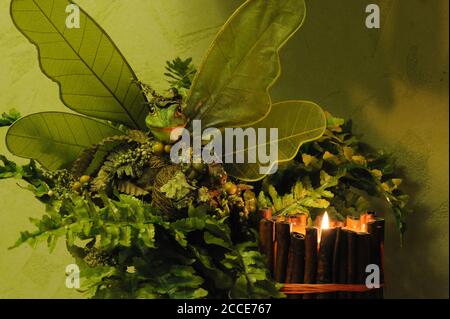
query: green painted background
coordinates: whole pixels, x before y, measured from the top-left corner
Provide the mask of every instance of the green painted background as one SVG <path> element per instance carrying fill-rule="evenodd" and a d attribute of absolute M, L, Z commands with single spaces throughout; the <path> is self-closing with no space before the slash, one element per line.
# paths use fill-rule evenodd
<path fill-rule="evenodd" d="M 305 25 L 282 51 L 283 74 L 271 92 L 275 100 L 292 98 L 311 99 L 337 115 L 355 120 L 357 133 L 364 135 L 364 140 L 375 146 L 395 152 L 404 174 L 408 179 L 404 186 L 411 195 L 414 212 L 408 219 L 408 228 L 403 249 L 399 247 L 398 237 L 391 214 L 385 212 L 388 220 L 386 238 L 387 297 L 404 298 L 448 298 L 448 163 L 448 0 L 324 1 L 308 1 L 308 12 Z M 164 61 L 179 55 L 183 57 L 191 56 L 198 62 L 218 28 L 241 2 L 236 0 L 79 0 L 80 4 L 103 26 L 115 41 L 142 80 L 164 88 L 162 77 Z M 14 181 L 0 181 L 0 298 L 60 298 L 81 296 L 64 287 L 64 268 L 71 260 L 62 242 L 51 256 L 43 246 L 35 250 L 25 246 L 11 251 L 6 250 L 15 240 L 21 230 L 30 229 L 28 218 L 40 216 L 44 210 L 28 192 L 19 188 Z M 58 87 L 39 71 L 35 48 L 14 28 L 9 16 L 9 0 L 0 0 L 0 112 L 15 107 L 24 114 L 47 110 L 65 110 L 58 98 Z M 365 5 L 377 2 L 381 8 L 381 30 L 365 29 Z M 0 142 L 4 139 L 6 128 L 0 130 Z M 3 141 L 0 145 L 0 153 L 6 153 Z"/>

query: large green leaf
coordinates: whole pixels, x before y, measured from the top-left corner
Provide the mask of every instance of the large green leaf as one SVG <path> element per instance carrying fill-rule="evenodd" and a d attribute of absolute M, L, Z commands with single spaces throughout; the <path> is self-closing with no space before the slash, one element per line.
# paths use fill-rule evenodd
<path fill-rule="evenodd" d="M 99 142 L 108 136 L 124 134 L 123 132 L 102 122 L 79 115 L 59 112 L 43 112 L 34 114 L 21 118 L 10 127 L 7 133 L 6 140 L 6 144 L 10 152 L 18 156 L 37 160 L 40 164 L 49 169 L 55 169 L 64 168 L 74 161 L 83 150 L 88 147 Z"/>
<path fill-rule="evenodd" d="M 285 101 L 273 104 L 268 116 L 249 127 L 256 128 L 256 143 L 252 145 L 246 145 L 241 149 L 234 148 L 234 155 L 239 152 L 243 152 L 245 161 L 244 163 L 225 164 L 226 171 L 231 175 L 243 180 L 254 181 L 264 178 L 265 174 L 260 174 L 260 166 L 267 166 L 267 163 L 261 163 L 260 156 L 256 155 L 256 163 L 248 163 L 248 157 L 249 151 L 253 151 L 257 154 L 259 148 L 266 150 L 269 155 L 268 149 L 270 145 L 269 135 L 269 128 L 278 128 L 278 139 L 272 141 L 278 143 L 278 153 L 276 163 L 285 162 L 294 158 L 302 144 L 319 138 L 325 132 L 326 126 L 326 118 L 324 113 L 318 105 L 312 102 L 306 101 Z M 258 129 L 266 128 L 266 137 L 263 142 L 258 142 Z"/>
<path fill-rule="evenodd" d="M 259 120 L 269 112 L 271 106 L 271 102 L 268 90 L 278 77 L 280 73 L 279 49 L 293 34 L 301 26 L 305 16 L 305 0 L 248 0 L 234 13 L 221 29 L 202 62 L 194 80 L 188 97 L 186 113 L 190 119 L 202 119 L 202 127 L 216 127 L 249 125 Z"/>
<path fill-rule="evenodd" d="M 146 100 L 135 80 L 136 78 L 129 64 L 109 37 L 94 20 L 81 10 L 80 15 L 80 28 L 67 28 L 66 23 L 67 14 L 65 9 L 73 1 L 63 0 L 11 0 L 11 16 L 17 28 L 38 48 L 40 65 L 43 72 L 50 78 L 59 84 L 61 98 L 66 106 L 80 113 L 94 117 L 122 123 L 130 127 L 144 129 L 145 125 Z"/>

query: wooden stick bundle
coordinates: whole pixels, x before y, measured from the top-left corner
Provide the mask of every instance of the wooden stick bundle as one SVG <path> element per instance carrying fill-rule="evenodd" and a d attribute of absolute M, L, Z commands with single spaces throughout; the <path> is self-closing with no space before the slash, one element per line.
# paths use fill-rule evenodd
<path fill-rule="evenodd" d="M 295 232 L 291 232 L 290 245 L 288 256 L 287 268 L 286 277 L 286 283 L 303 283 L 304 279 L 305 263 L 305 237 L 303 234 Z M 300 299 L 303 297 L 300 295 L 295 295 L 291 296 L 287 298 Z"/>
<path fill-rule="evenodd" d="M 267 260 L 267 265 L 271 275 L 274 276 L 274 221 L 270 219 L 261 219 L 259 226 L 259 238 L 260 238 L 259 242 L 260 250 L 265 256 Z"/>
<path fill-rule="evenodd" d="M 384 249 L 384 231 L 385 223 L 384 219 L 377 218 L 374 220 L 369 222 L 367 228 L 369 234 L 371 234 L 370 246 L 371 256 L 371 263 L 379 266 L 380 270 L 380 283 L 384 284 L 384 267 L 383 263 Z M 382 288 L 376 290 L 372 293 L 375 298 L 383 298 L 384 293 Z"/>
<path fill-rule="evenodd" d="M 333 262 L 333 282 L 339 284 L 347 284 L 348 254 L 348 242 L 349 230 L 338 228 L 336 235 L 336 240 L 334 249 Z M 336 296 L 339 299 L 343 299 L 347 298 L 347 292 L 338 292 Z"/>
<path fill-rule="evenodd" d="M 275 256 L 274 275 L 274 279 L 278 282 L 285 282 L 289 248 L 290 242 L 290 223 L 285 221 L 276 221 L 275 224 Z"/>
<path fill-rule="evenodd" d="M 316 284 L 317 268 L 317 244 L 318 246 L 317 237 L 317 228 L 310 227 L 306 228 L 305 245 L 305 261 L 304 284 Z M 315 295 L 309 294 L 304 296 L 304 299 L 314 299 Z"/>
<path fill-rule="evenodd" d="M 370 245 L 371 235 L 367 233 L 357 233 L 356 238 L 357 238 L 356 253 L 356 283 L 361 285 L 365 285 L 366 278 L 367 274 L 366 272 L 366 268 L 370 263 Z M 357 299 L 367 299 L 371 296 L 368 293 L 364 292 L 362 293 L 357 293 L 356 296 Z"/>
<path fill-rule="evenodd" d="M 292 231 L 291 223 L 283 219 L 269 219 L 265 218 L 260 221 L 259 227 L 260 233 L 260 250 L 267 258 L 268 266 L 275 280 L 285 284 L 282 291 L 296 299 L 301 295 L 303 299 L 354 298 L 383 298 L 383 277 L 384 220 L 379 218 L 362 219 L 361 228 L 367 229 L 367 232 L 356 231 L 354 222 L 351 229 L 340 227 L 319 230 L 317 227 L 306 227 L 305 235 Z M 380 289 L 369 289 L 366 285 L 366 279 L 369 274 L 366 270 L 369 264 L 378 265 L 381 273 Z"/>
<path fill-rule="evenodd" d="M 290 247 L 288 255 L 287 271 L 286 276 L 286 283 L 303 283 L 304 278 L 305 266 L 305 236 L 299 233 L 293 232 L 290 239 Z"/>
<path fill-rule="evenodd" d="M 347 238 L 347 245 L 348 249 L 347 258 L 347 281 L 346 279 L 347 284 L 356 284 L 356 256 L 357 238 L 356 233 L 352 231 L 349 231 Z M 347 293 L 347 297 L 348 299 L 352 299 L 355 295 L 351 293 Z"/>

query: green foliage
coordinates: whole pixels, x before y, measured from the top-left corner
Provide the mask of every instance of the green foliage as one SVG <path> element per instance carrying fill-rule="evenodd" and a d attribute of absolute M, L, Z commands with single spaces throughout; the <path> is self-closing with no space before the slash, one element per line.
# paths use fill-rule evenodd
<path fill-rule="evenodd" d="M 273 104 L 266 118 L 250 126 L 258 132 L 260 128 L 264 128 L 267 135 L 261 141 L 257 133 L 255 144 L 249 144 L 243 150 L 237 149 L 233 149 L 233 153 L 244 152 L 245 158 L 249 158 L 247 153 L 269 148 L 270 142 L 276 142 L 278 149 L 278 156 L 275 163 L 271 163 L 272 165 L 290 161 L 295 157 L 299 149 L 302 144 L 319 138 L 324 132 L 326 128 L 326 120 L 325 115 L 321 108 L 314 103 L 305 101 L 288 101 Z M 261 163 L 258 156 L 255 163 L 241 163 L 225 164 L 225 168 L 228 174 L 245 181 L 256 181 L 261 179 L 267 174 L 261 174 L 260 167 L 267 165 L 266 163 Z M 269 136 L 270 129 L 274 126 L 275 122 L 278 129 L 278 135 L 276 140 Z M 224 156 L 230 155 L 226 153 Z"/>
<path fill-rule="evenodd" d="M 102 28 L 80 8 L 80 28 L 68 29 L 65 24 L 67 15 L 66 7 L 73 2 L 66 0 L 42 0 L 38 1 L 30 0 L 11 0 L 11 16 L 17 28 L 38 48 L 40 65 L 43 72 L 60 86 L 60 97 L 65 105 L 77 112 L 90 116 L 124 124 L 132 128 L 145 129 L 146 98 L 140 91 L 140 87 L 135 81 L 137 77 L 119 50 Z M 43 33 L 52 34 L 50 43 L 48 37 L 42 36 Z"/>
<path fill-rule="evenodd" d="M 195 270 L 192 266 L 182 265 L 166 265 L 168 266 L 162 274 L 156 278 L 152 278 L 139 287 L 135 293 L 135 298 L 157 298 L 166 297 L 176 299 L 196 299 L 205 297 L 209 294 L 206 290 L 200 287 L 203 283 L 203 279 L 197 275 Z M 146 267 L 146 264 L 141 266 Z"/>
<path fill-rule="evenodd" d="M 184 60 L 178 57 L 171 61 L 167 61 L 165 68 L 167 72 L 163 74 L 168 77 L 168 81 L 171 86 L 179 90 L 188 90 L 191 86 L 193 78 L 196 72 L 196 69 L 192 62 L 192 58 L 188 58 Z"/>
<path fill-rule="evenodd" d="M 68 194 L 59 200 L 55 200 L 47 204 L 47 212 L 41 220 L 32 220 L 38 230 L 31 232 L 24 232 L 13 247 L 26 243 L 34 246 L 41 241 L 46 240 L 53 245 L 60 237 L 65 236 L 70 247 L 75 244 L 76 239 L 85 240 L 90 239 L 95 241 L 96 247 L 106 250 L 111 250 L 117 247 L 129 247 L 133 237 L 138 244 L 148 247 L 154 247 L 154 222 L 162 222 L 161 218 L 152 215 L 150 206 L 145 204 L 133 197 L 121 195 L 119 201 L 110 199 L 105 196 L 101 197 L 102 205 L 98 206 L 89 198 L 84 198 L 73 193 Z"/>
<path fill-rule="evenodd" d="M 11 178 L 23 179 L 38 199 L 46 204 L 46 214 L 40 219 L 31 219 L 37 230 L 22 232 L 14 247 L 27 243 L 34 247 L 44 241 L 52 251 L 59 239 L 64 239 L 81 270 L 83 293 L 92 298 L 260 298 L 282 297 L 269 274 L 263 256 L 258 252 L 256 231 L 243 222 L 232 221 L 233 200 L 240 201 L 241 207 L 249 206 L 239 196 L 208 189 L 212 181 L 187 180 L 180 168 L 151 153 L 152 141 L 145 132 L 130 129 L 145 129 L 146 98 L 133 71 L 109 37 L 85 12 L 81 11 L 81 28 L 65 32 L 65 7 L 71 1 L 33 0 L 12 0 L 11 11 L 13 20 L 19 30 L 38 47 L 41 68 L 46 75 L 59 84 L 61 99 L 71 109 L 103 120 L 99 121 L 77 115 L 53 112 L 39 113 L 16 120 L 20 115 L 15 112 L 1 115 L 0 126 L 11 125 L 7 135 L 7 146 L 14 155 L 35 159 L 49 171 L 39 168 L 32 159 L 28 165 L 21 166 L 0 155 L 0 179 Z M 279 172 L 263 181 L 258 200 L 260 207 L 274 206 L 277 214 L 311 213 L 318 208 L 326 208 L 343 215 L 360 213 L 368 204 L 361 192 L 387 199 L 394 210 L 401 232 L 407 197 L 398 188 L 401 181 L 394 173 L 394 162 L 384 153 L 369 153 L 352 133 L 348 122 L 324 114 L 315 103 L 303 101 L 287 101 L 272 105 L 268 91 L 280 74 L 279 49 L 303 23 L 305 8 L 304 0 L 256 0 L 245 2 L 221 29 L 197 72 L 189 59 L 168 61 L 165 73 L 171 86 L 180 90 L 187 103 L 187 116 L 191 119 L 201 119 L 206 127 L 250 125 L 256 128 L 267 128 L 279 123 Z M 245 180 L 255 181 L 265 177 L 256 170 L 259 163 L 227 167 L 227 173 Z M 43 40 L 42 33 L 54 34 L 56 41 L 49 43 Z M 170 213 L 179 210 L 169 222 L 162 214 L 163 208 Z M 88 174 L 93 178 L 82 185 L 79 176 Z M 71 170 L 62 169 L 73 163 Z M 164 199 L 157 205 L 155 198 Z M 228 211 L 217 215 L 216 210 Z M 85 48 L 76 52 L 75 47 Z M 187 98 L 184 91 L 190 89 Z"/>
<path fill-rule="evenodd" d="M 340 178 L 345 175 L 344 171 L 335 176 L 330 176 L 324 171 L 320 171 L 320 186 L 314 188 L 308 175 L 297 181 L 292 187 L 290 192 L 280 196 L 273 185 L 266 184 L 267 192 L 270 197 L 270 199 L 266 197 L 262 190 L 258 197 L 260 207 L 268 207 L 272 206 L 275 210 L 274 214 L 284 216 L 302 214 L 310 215 L 313 208 L 328 208 L 330 204 L 329 200 L 333 198 L 334 194 L 328 189 L 334 187 L 338 184 Z"/>
<path fill-rule="evenodd" d="M 248 242 L 238 245 L 235 253 L 226 254 L 226 256 L 222 264 L 228 269 L 237 270 L 237 279 L 235 280 L 230 293 L 230 298 L 280 298 L 284 296 L 278 290 L 281 286 L 272 284 L 269 273 L 265 267 L 265 263 L 263 257 L 257 250 L 256 244 L 249 242 Z"/>
<path fill-rule="evenodd" d="M 52 251 L 59 239 L 65 239 L 68 248 L 81 268 L 82 280 L 81 290 L 90 298 L 191 298 L 241 296 L 255 298 L 279 297 L 278 288 L 270 278 L 262 256 L 258 251 L 256 234 L 252 233 L 243 243 L 232 240 L 228 218 L 219 219 L 210 214 L 209 206 L 190 206 L 186 216 L 171 222 L 166 221 L 151 204 L 146 203 L 132 196 L 118 195 L 116 200 L 101 194 L 91 198 L 88 193 L 81 194 L 68 190 L 61 196 L 48 197 L 48 186 L 45 191 L 46 214 L 40 219 L 31 219 L 37 230 L 23 232 L 12 248 L 26 243 L 34 247 L 40 243 L 46 243 Z M 26 171 L 15 167 L 13 163 L 4 159 L 5 172 Z M 39 192 L 38 188 L 29 188 L 38 196 Z M 28 176 L 24 173 L 15 177 Z"/>
<path fill-rule="evenodd" d="M 336 118 L 327 113 L 327 129 L 321 138 L 303 145 L 294 161 L 280 168 L 276 174 L 266 178 L 263 185 L 272 185 L 283 190 L 284 196 L 276 195 L 273 203 L 277 210 L 292 207 L 288 205 L 297 197 L 301 197 L 295 191 L 296 187 L 302 190 L 307 179 L 306 185 L 312 185 L 305 200 L 314 202 L 315 199 L 325 199 L 329 204 L 327 211 L 334 217 L 340 219 L 348 215 L 357 216 L 370 209 L 370 197 L 377 197 L 385 201 L 391 207 L 399 230 L 402 235 L 405 228 L 404 218 L 409 212 L 407 205 L 408 197 L 398 188 L 402 181 L 396 174 L 396 167 L 393 157 L 381 151 L 375 151 L 360 141 L 358 137 L 352 133 L 351 122 Z M 268 205 L 265 197 L 260 195 L 260 205 Z M 326 195 L 315 192 L 326 186 Z M 302 207 L 311 214 L 312 210 L 307 207 Z M 292 189 L 286 189 L 286 185 L 291 185 Z M 275 195 L 273 188 L 270 195 Z"/>
<path fill-rule="evenodd" d="M 87 127 L 74 127 L 74 115 L 60 113 L 58 122 L 48 114 L 36 114 L 18 121 L 7 134 L 7 144 L 10 151 L 17 156 L 35 159 L 49 169 L 64 168 L 86 149 L 75 170 L 75 176 L 88 162 L 98 162 L 105 153 L 89 147 L 109 136 L 119 135 L 125 128 L 145 129 L 145 120 L 147 99 L 135 74 L 116 46 L 98 24 L 82 10 L 80 10 L 80 28 L 65 33 L 65 7 L 70 1 L 62 0 L 55 3 L 51 0 L 34 1 L 30 0 L 11 0 L 11 14 L 16 27 L 38 48 L 40 65 L 45 74 L 59 84 L 61 98 L 65 105 L 77 112 L 104 120 L 105 127 L 98 127 L 102 134 L 98 134 L 91 121 Z M 280 162 L 291 161 L 301 144 L 321 136 L 324 130 L 325 122 L 322 110 L 314 103 L 302 101 L 288 101 L 272 105 L 268 91 L 280 74 L 279 50 L 302 25 L 306 10 L 304 1 L 293 0 L 279 1 L 271 0 L 247 1 L 231 17 L 218 34 L 197 72 L 192 64 L 192 58 L 184 60 L 177 58 L 166 63 L 166 74 L 172 87 L 180 89 L 187 105 L 185 112 L 189 119 L 202 119 L 204 127 L 240 126 L 254 124 L 259 128 L 267 128 L 274 123 L 279 123 Z M 247 181 L 254 181 L 265 177 L 258 171 L 259 163 L 252 164 L 230 165 L 228 174 Z M 121 188 L 132 194 L 143 193 L 128 183 Z M 56 40 L 49 43 L 43 40 L 41 33 L 53 35 Z M 84 140 L 84 136 L 92 136 L 93 140 L 87 145 Z M 53 131 L 44 129 L 58 125 L 62 126 Z M 285 121 L 286 114 L 298 120 Z M 89 120 L 78 121 L 79 126 Z M 296 121 L 307 119 L 302 125 Z M 56 134 L 62 128 L 62 137 Z M 21 147 L 25 141 L 30 147 Z M 34 129 L 31 121 L 38 123 Z M 70 133 L 77 132 L 77 136 Z"/>
<path fill-rule="evenodd" d="M 116 135 L 107 137 L 98 143 L 87 148 L 81 153 L 73 164 L 71 168 L 72 173 L 77 176 L 80 176 L 84 174 L 90 175 L 97 171 L 103 163 L 105 158 L 107 154 L 113 150 L 121 144 L 125 143 L 138 142 L 138 141 L 132 138 L 129 133 L 126 135 Z"/>
<path fill-rule="evenodd" d="M 14 123 L 8 130 L 6 138 L 6 143 L 10 152 L 18 156 L 35 159 L 47 169 L 54 169 L 67 168 L 78 156 L 85 149 L 109 136 L 120 135 L 124 133 L 104 123 L 96 120 L 79 115 L 59 112 L 42 112 L 23 117 Z"/>
<path fill-rule="evenodd" d="M 24 171 L 22 167 L 23 166 L 18 165 L 14 162 L 7 159 L 4 155 L 0 155 L 0 179 L 13 178 L 17 178 L 21 179 L 24 174 Z"/>
<path fill-rule="evenodd" d="M 0 127 L 6 126 L 10 126 L 11 125 L 22 116 L 21 115 L 18 111 L 14 110 L 16 109 L 12 109 L 8 112 L 5 112 L 1 114 L 0 121 Z"/>
<path fill-rule="evenodd" d="M 186 113 L 189 119 L 201 119 L 203 127 L 235 127 L 252 124 L 262 118 L 270 111 L 271 103 L 268 91 L 280 74 L 280 64 L 278 52 L 281 47 L 302 25 L 306 10 L 304 0 L 265 0 L 263 1 L 246 1 L 230 18 L 223 26 L 212 43 L 198 69 L 188 96 Z"/>
<path fill-rule="evenodd" d="M 23 165 L 19 165 L 12 161 L 8 160 L 5 156 L 0 154 L 0 179 L 6 179 L 10 178 L 21 179 L 29 183 L 27 189 L 32 191 L 40 201 L 46 202 L 49 198 L 48 194 L 50 187 L 48 184 L 49 180 L 45 178 L 45 174 L 42 170 L 37 167 L 35 161 L 30 160 L 29 164 Z"/>
<path fill-rule="evenodd" d="M 160 188 L 161 192 L 165 194 L 166 197 L 177 201 L 181 200 L 187 196 L 191 191 L 195 189 L 195 188 L 187 182 L 186 177 L 183 172 L 179 171 L 169 181 Z"/>
<path fill-rule="evenodd" d="M 153 142 L 144 132 L 131 131 L 125 136 L 111 137 L 107 138 L 96 146 L 90 149 L 95 152 L 95 156 L 89 151 L 81 156 L 75 163 L 78 171 L 90 174 L 96 173 L 91 189 L 94 191 L 104 191 L 111 192 L 114 186 L 120 191 L 132 195 L 143 195 L 147 193 L 151 187 L 152 177 L 155 177 L 151 170 L 163 167 L 166 163 L 158 156 L 152 154 L 151 147 Z M 84 167 L 81 171 L 78 167 Z"/>

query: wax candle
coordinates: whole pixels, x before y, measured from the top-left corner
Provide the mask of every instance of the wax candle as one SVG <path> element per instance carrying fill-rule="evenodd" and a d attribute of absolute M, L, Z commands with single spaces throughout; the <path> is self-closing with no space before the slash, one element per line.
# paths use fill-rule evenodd
<path fill-rule="evenodd" d="M 333 268 L 333 260 L 334 250 L 336 239 L 337 228 L 329 228 L 329 221 L 328 214 L 325 212 L 322 218 L 320 233 L 320 241 L 317 260 L 317 283 L 323 284 L 332 282 Z M 333 295 L 329 294 L 320 294 L 316 296 L 319 299 L 329 298 Z"/>

